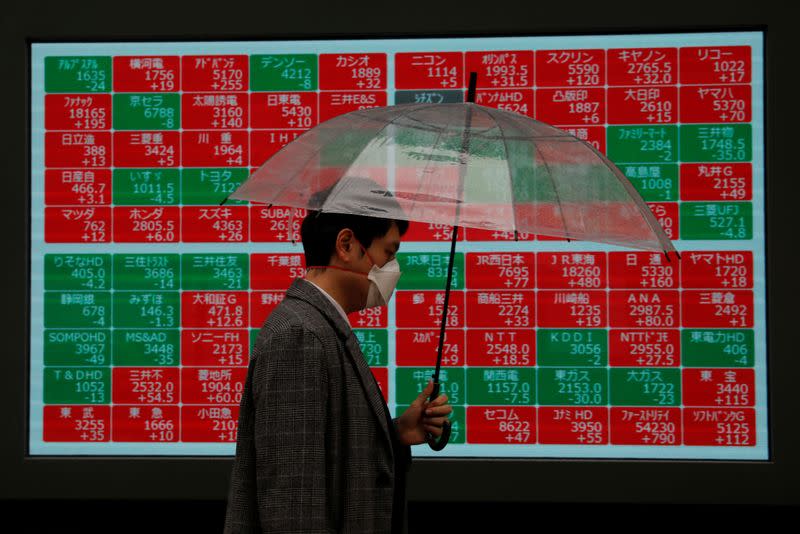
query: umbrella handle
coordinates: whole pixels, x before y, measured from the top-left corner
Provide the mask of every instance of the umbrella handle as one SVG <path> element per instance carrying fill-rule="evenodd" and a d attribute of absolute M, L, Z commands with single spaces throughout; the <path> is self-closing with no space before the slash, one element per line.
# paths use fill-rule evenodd
<path fill-rule="evenodd" d="M 438 438 L 432 436 L 426 440 L 431 449 L 435 451 L 439 451 L 445 448 L 449 440 L 451 432 L 451 425 L 450 421 L 445 421 L 442 428 L 442 435 Z M 435 400 L 439 395 L 439 389 L 440 385 L 437 380 L 434 384 L 434 388 L 429 400 Z"/>

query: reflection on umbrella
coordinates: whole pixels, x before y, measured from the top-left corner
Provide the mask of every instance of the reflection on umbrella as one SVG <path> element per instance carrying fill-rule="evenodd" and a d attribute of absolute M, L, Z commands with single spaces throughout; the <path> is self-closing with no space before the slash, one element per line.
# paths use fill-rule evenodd
<path fill-rule="evenodd" d="M 450 255 L 432 399 L 438 397 L 440 368 L 458 228 L 462 226 L 490 230 L 551 236 L 573 240 L 583 240 L 664 252 L 667 257 L 677 251 L 640 195 L 618 168 L 591 145 L 549 125 L 518 114 L 474 104 L 477 75 L 472 72 L 467 102 L 451 104 L 409 104 L 361 110 L 338 116 L 304 133 L 269 159 L 232 193 L 229 198 L 318 211 L 361 215 L 453 226 Z M 442 450 L 450 434 L 448 426 L 439 441 L 428 441 L 434 450 Z"/>

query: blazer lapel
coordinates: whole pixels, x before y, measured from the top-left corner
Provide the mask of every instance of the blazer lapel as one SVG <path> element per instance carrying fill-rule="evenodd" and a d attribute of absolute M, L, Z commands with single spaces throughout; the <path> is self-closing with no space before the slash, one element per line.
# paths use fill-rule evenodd
<path fill-rule="evenodd" d="M 305 279 L 297 278 L 292 283 L 286 293 L 287 298 L 297 298 L 307 302 L 316 308 L 332 325 L 338 336 L 345 341 L 347 355 L 354 366 L 366 396 L 391 448 L 392 441 L 387 419 L 385 403 L 382 394 L 361 350 L 360 345 L 350 325 L 343 318 L 326 296 L 321 293 L 319 289 Z"/>

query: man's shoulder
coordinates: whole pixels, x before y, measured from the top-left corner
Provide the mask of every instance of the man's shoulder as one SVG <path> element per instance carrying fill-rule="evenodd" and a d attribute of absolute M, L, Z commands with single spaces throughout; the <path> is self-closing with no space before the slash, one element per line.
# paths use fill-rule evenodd
<path fill-rule="evenodd" d="M 305 339 L 315 338 L 323 343 L 332 337 L 336 336 L 334 329 L 318 309 L 311 304 L 303 300 L 294 298 L 284 298 L 267 318 L 260 329 L 256 345 L 269 341 L 271 345 L 282 345 L 290 347 L 300 343 Z"/>

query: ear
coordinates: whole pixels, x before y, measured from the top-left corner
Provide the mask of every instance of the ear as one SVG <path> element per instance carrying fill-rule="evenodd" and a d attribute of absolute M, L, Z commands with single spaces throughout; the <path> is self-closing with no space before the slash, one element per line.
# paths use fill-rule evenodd
<path fill-rule="evenodd" d="M 334 253 L 337 258 L 342 261 L 348 261 L 352 250 L 355 245 L 353 232 L 348 228 L 343 228 L 337 235 Z"/>

